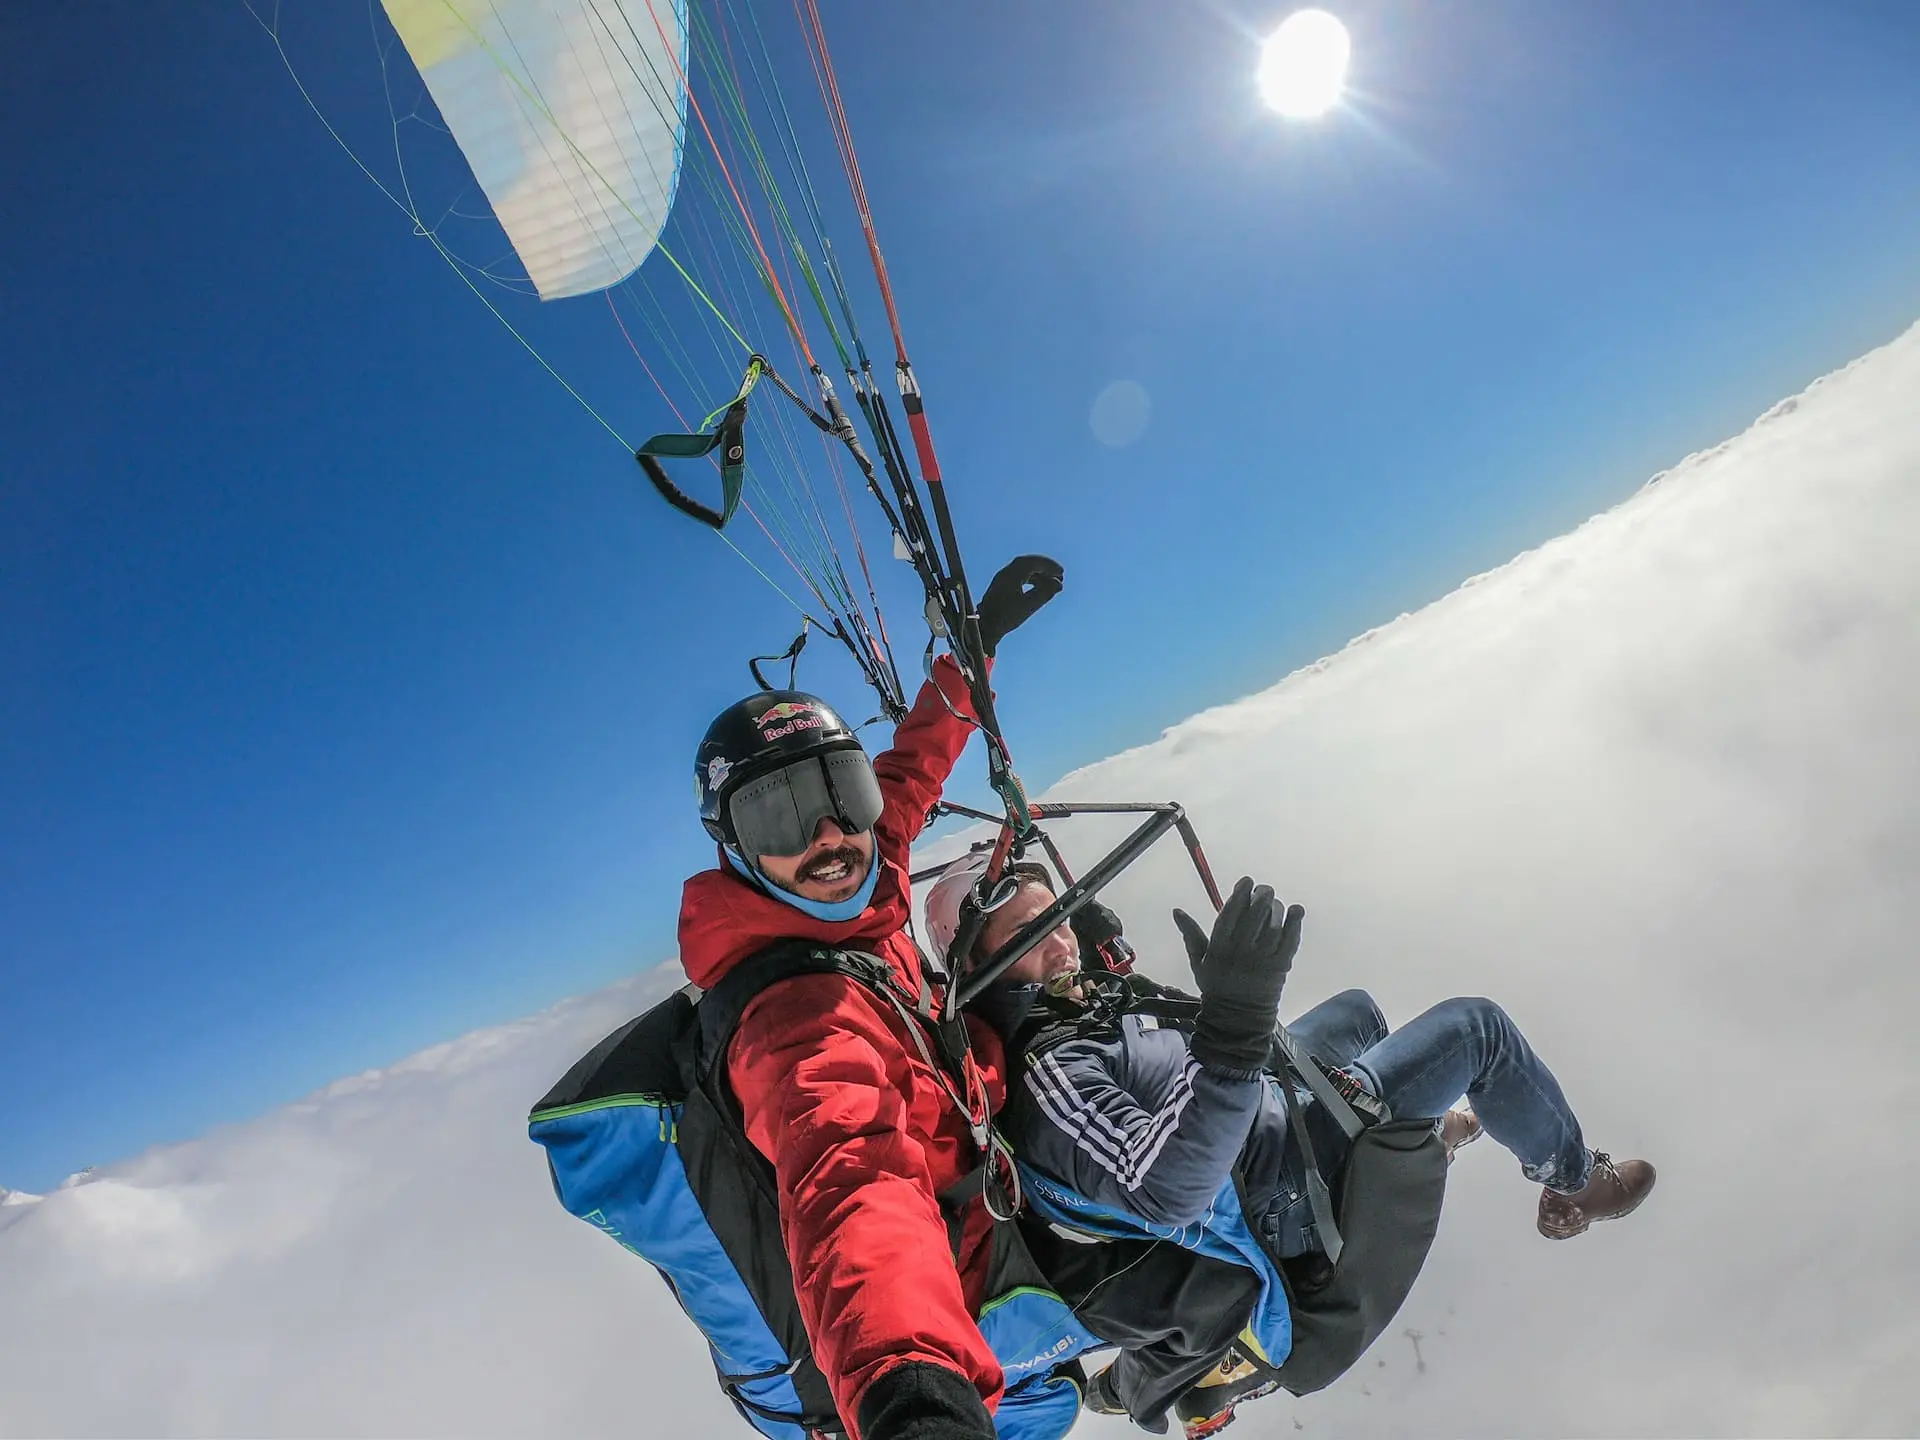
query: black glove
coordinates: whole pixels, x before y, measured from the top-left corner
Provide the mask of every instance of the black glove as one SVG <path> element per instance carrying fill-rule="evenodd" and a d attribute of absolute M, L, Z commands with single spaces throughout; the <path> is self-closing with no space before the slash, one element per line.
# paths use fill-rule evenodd
<path fill-rule="evenodd" d="M 1304 911 L 1299 905 L 1285 906 L 1268 886 L 1255 886 L 1250 877 L 1242 877 L 1216 919 L 1210 937 L 1186 912 L 1174 910 L 1174 918 L 1186 947 L 1202 1002 L 1191 1045 L 1192 1056 L 1207 1068 L 1243 1075 L 1256 1074 L 1266 1067 L 1281 992 L 1300 943 Z"/>
<path fill-rule="evenodd" d="M 1097 900 L 1090 900 L 1070 918 L 1069 924 L 1078 942 L 1082 970 L 1124 974 L 1131 972 L 1134 956 L 1133 948 L 1123 939 L 1123 924 L 1115 912 Z"/>
<path fill-rule="evenodd" d="M 1071 916 L 1069 923 L 1072 932 L 1080 943 L 1083 955 L 1120 936 L 1123 932 L 1123 924 L 1115 912 L 1098 900 L 1090 900 Z"/>
<path fill-rule="evenodd" d="M 906 1361 L 888 1370 L 866 1388 L 859 1401 L 858 1429 L 864 1440 L 996 1440 L 996 1429 L 992 1418 L 971 1382 L 957 1372 L 926 1361 Z"/>
<path fill-rule="evenodd" d="M 995 655 L 998 643 L 1062 590 L 1063 569 L 1059 562 L 1041 555 L 1023 555 L 1012 560 L 995 575 L 977 604 L 977 618 L 983 648 L 987 656 Z"/>

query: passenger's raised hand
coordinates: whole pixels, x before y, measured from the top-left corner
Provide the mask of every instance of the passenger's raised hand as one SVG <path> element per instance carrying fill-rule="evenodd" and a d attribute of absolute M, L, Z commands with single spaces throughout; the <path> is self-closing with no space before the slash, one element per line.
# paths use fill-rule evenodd
<path fill-rule="evenodd" d="M 1191 1046 L 1194 1058 L 1210 1068 L 1238 1074 L 1254 1074 L 1265 1068 L 1281 992 L 1300 943 L 1305 910 L 1298 905 L 1286 906 L 1269 887 L 1242 876 L 1216 918 L 1210 935 L 1185 911 L 1174 911 L 1203 1003 Z"/>

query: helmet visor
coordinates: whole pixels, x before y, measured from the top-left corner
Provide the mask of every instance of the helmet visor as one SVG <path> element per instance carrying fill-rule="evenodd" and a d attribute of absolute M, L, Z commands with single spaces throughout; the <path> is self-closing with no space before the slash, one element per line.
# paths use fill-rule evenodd
<path fill-rule="evenodd" d="M 820 821 L 830 817 L 849 834 L 873 829 L 885 804 L 870 760 L 862 749 L 848 748 L 804 757 L 744 784 L 729 798 L 728 811 L 737 848 L 750 860 L 764 855 L 797 856 L 809 849 Z"/>

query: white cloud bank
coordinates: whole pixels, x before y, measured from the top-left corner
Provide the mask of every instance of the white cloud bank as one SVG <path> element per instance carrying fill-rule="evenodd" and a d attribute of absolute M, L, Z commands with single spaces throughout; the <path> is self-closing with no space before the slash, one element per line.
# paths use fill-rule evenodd
<path fill-rule="evenodd" d="M 1560 1245 L 1532 1233 L 1533 1190 L 1490 1142 L 1462 1156 L 1437 1250 L 1397 1329 L 1391 1337 L 1331 1394 L 1251 1405 L 1235 1435 L 1701 1435 L 1920 1433 L 1920 1390 L 1905 1373 L 1920 1350 L 1920 1168 L 1907 1124 L 1920 1102 L 1920 979 L 1920 327 L 1771 412 L 1738 440 L 1684 462 L 1624 505 L 1257 696 L 1195 717 L 1153 744 L 1069 776 L 1056 797 L 1182 799 L 1225 877 L 1249 870 L 1309 905 L 1309 937 L 1289 992 L 1293 1009 L 1349 984 L 1369 985 L 1397 1019 L 1451 993 L 1489 993 L 1505 1003 L 1560 1075 L 1597 1145 L 1657 1161 L 1662 1183 L 1638 1216 Z M 703 1346 L 650 1271 L 559 1210 L 521 1125 L 526 1107 L 583 1048 L 679 978 L 661 971 L 507 1028 L 478 1033 L 193 1144 L 155 1151 L 39 1201 L 0 1207 L 0 1432 L 10 1435 L 720 1435 L 742 1433 L 707 1378 Z M 1175 953 L 1166 908 L 1196 894 L 1174 849 L 1125 877 L 1118 901 L 1148 955 Z M 1081 1433 L 1118 1437 L 1127 1426 L 1088 1420 Z"/>

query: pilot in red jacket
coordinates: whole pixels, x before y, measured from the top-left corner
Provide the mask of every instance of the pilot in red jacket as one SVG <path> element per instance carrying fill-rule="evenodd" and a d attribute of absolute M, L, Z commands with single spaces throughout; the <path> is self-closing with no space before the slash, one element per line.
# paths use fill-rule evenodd
<path fill-rule="evenodd" d="M 819 1366 L 857 1440 L 989 1440 L 1003 1376 L 974 1319 L 984 1297 L 991 1221 L 983 1205 L 966 1206 L 957 1259 L 937 1196 L 981 1163 L 970 1118 L 1004 1099 L 1004 1059 L 998 1035 L 968 1016 L 973 1053 L 964 1079 L 952 1078 L 923 1059 L 909 1017 L 858 981 L 832 974 L 795 976 L 773 984 L 748 1004 L 728 1052 L 728 1077 L 753 1144 L 773 1165 L 798 1304 Z M 686 883 L 679 923 L 682 962 L 692 982 L 709 989 L 736 964 L 781 939 L 804 938 L 884 958 L 909 1010 L 927 993 L 922 958 L 910 934 L 909 851 L 973 730 L 968 690 L 953 660 L 943 656 L 885 753 L 870 762 L 851 729 L 823 701 L 798 691 L 762 692 L 726 710 L 711 725 L 696 760 L 704 821 L 721 845 L 722 868 L 701 872 Z M 986 653 L 1062 588 L 1061 568 L 1045 557 L 1025 556 L 1003 568 L 980 600 L 978 617 Z"/>

